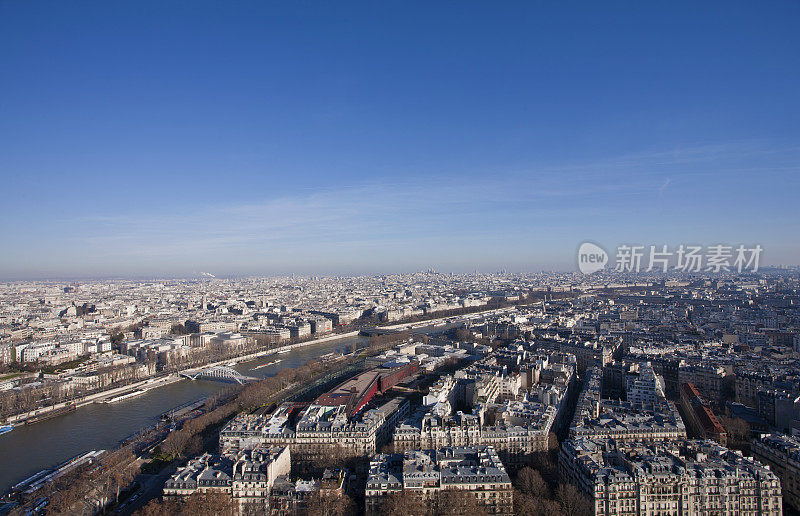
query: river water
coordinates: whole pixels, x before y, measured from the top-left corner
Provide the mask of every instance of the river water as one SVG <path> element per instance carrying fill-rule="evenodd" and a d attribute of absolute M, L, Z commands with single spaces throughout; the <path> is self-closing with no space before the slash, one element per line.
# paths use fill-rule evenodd
<path fill-rule="evenodd" d="M 16 483 L 40 471 L 57 465 L 89 450 L 110 449 L 126 438 L 156 423 L 160 415 L 176 407 L 199 400 L 230 385 L 223 382 L 207 380 L 183 380 L 166 386 L 152 389 L 145 394 L 112 404 L 93 404 L 82 407 L 73 412 L 34 424 L 17 426 L 13 431 L 0 436 L 0 495 Z M 263 378 L 274 376 L 280 369 L 297 367 L 310 360 L 334 351 L 340 351 L 353 344 L 362 344 L 366 338 L 356 336 L 343 338 L 297 348 L 288 352 L 237 364 L 234 368 L 244 375 Z M 255 369 L 258 365 L 273 362 L 279 358 L 279 363 Z"/>

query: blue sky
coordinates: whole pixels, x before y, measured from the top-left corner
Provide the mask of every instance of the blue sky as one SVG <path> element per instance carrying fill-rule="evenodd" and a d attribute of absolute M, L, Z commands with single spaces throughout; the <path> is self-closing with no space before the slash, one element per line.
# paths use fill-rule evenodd
<path fill-rule="evenodd" d="M 0 0 L 0 197 L 0 278 L 186 275 L 201 270 L 222 275 L 304 273 L 382 273 L 434 268 L 446 271 L 572 269 L 576 247 L 586 239 L 604 244 L 761 243 L 764 263 L 800 264 L 800 219 L 796 205 L 800 188 L 800 2 L 366 2 L 44 1 Z"/>

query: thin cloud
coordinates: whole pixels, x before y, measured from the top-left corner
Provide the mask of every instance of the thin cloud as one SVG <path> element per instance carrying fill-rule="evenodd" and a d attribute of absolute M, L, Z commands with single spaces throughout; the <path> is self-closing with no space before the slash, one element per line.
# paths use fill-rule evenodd
<path fill-rule="evenodd" d="M 750 174 L 796 167 L 797 147 L 758 150 L 758 146 L 721 145 L 635 155 L 584 163 L 549 164 L 522 171 L 487 172 L 484 176 L 439 174 L 422 179 L 399 179 L 389 182 L 365 182 L 300 192 L 291 196 L 265 198 L 262 202 L 214 201 L 163 205 L 154 211 L 80 216 L 60 225 L 59 257 L 39 252 L 36 259 L 50 267 L 62 264 L 98 263 L 117 268 L 147 267 L 163 263 L 205 271 L 223 263 L 255 268 L 264 263 L 312 264 L 345 263 L 352 267 L 389 258 L 405 262 L 424 260 L 452 261 L 456 257 L 479 257 L 483 261 L 513 253 L 537 251 L 571 241 L 590 232 L 621 231 L 633 223 L 630 214 L 636 212 L 639 225 L 645 221 L 654 189 L 660 197 L 675 181 L 685 185 L 701 174 Z M 24 262 L 28 248 L 21 243 L 3 257 L 6 269 Z M 759 163 L 762 155 L 781 156 L 780 162 Z M 483 249 L 478 242 L 491 241 L 496 250 Z M 749 162 L 743 155 L 759 158 Z M 733 160 L 739 167 L 728 167 Z"/>

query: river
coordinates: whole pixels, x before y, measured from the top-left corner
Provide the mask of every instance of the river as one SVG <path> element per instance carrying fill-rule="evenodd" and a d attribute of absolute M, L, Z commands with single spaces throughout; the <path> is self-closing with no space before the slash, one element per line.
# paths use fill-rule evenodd
<path fill-rule="evenodd" d="M 20 425 L 10 432 L 0 436 L 0 460 L 4 464 L 0 471 L 0 493 L 5 493 L 16 483 L 44 469 L 50 468 L 86 451 L 112 448 L 128 437 L 155 424 L 160 415 L 176 407 L 199 400 L 224 388 L 230 384 L 208 380 L 182 381 L 152 389 L 142 395 L 112 404 L 93 404 L 81 407 L 71 413 L 30 425 Z M 274 376 L 280 369 L 297 367 L 310 360 L 334 351 L 340 351 L 353 344 L 363 344 L 366 338 L 355 336 L 300 347 L 284 353 L 237 364 L 234 368 L 244 375 L 262 378 Z M 280 358 L 280 363 L 258 368 L 262 364 L 275 361 Z"/>

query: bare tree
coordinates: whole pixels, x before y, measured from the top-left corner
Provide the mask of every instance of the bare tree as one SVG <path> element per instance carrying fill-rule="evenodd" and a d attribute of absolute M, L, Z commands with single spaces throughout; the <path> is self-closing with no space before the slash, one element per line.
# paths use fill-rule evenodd
<path fill-rule="evenodd" d="M 524 494 L 537 498 L 549 498 L 550 494 L 549 489 L 546 483 L 539 472 L 529 467 L 525 467 L 520 470 L 514 483 L 515 488 Z"/>
<path fill-rule="evenodd" d="M 407 490 L 389 493 L 380 504 L 380 512 L 385 516 L 415 516 L 428 514 L 429 510 L 425 501 L 420 495 Z"/>
<path fill-rule="evenodd" d="M 138 516 L 171 516 L 182 513 L 182 507 L 180 503 L 176 501 L 154 499 L 135 513 Z"/>
<path fill-rule="evenodd" d="M 132 456 L 126 461 L 128 462 L 116 464 L 111 471 L 109 476 L 115 489 L 115 502 L 118 502 L 121 491 L 129 486 L 139 471 L 139 467 L 129 450 L 127 454 Z"/>
<path fill-rule="evenodd" d="M 515 514 L 530 516 L 563 516 L 563 512 L 559 503 L 553 500 L 544 498 L 539 498 L 514 490 L 514 510 Z"/>
<path fill-rule="evenodd" d="M 306 505 L 306 513 L 310 516 L 348 516 L 357 512 L 356 504 L 348 495 L 339 495 L 333 492 L 327 491 L 315 491 L 308 499 Z"/>
<path fill-rule="evenodd" d="M 556 492 L 556 497 L 563 511 L 566 516 L 590 516 L 593 512 L 589 501 L 574 485 L 561 483 Z"/>
<path fill-rule="evenodd" d="M 467 514 L 478 516 L 484 516 L 487 514 L 484 507 L 478 502 L 474 494 L 456 489 L 445 489 L 439 493 L 436 515 L 445 516 L 459 516 Z"/>
<path fill-rule="evenodd" d="M 183 452 L 190 437 L 182 429 L 180 430 L 172 431 L 163 442 L 161 446 L 162 451 L 173 458 L 180 456 Z"/>
<path fill-rule="evenodd" d="M 464 328 L 457 328 L 454 333 L 456 340 L 464 342 L 474 341 L 474 337 L 470 331 Z"/>
<path fill-rule="evenodd" d="M 188 497 L 184 505 L 182 514 L 193 515 L 236 516 L 236 504 L 228 493 L 218 492 L 196 492 Z"/>
<path fill-rule="evenodd" d="M 750 426 L 746 421 L 741 418 L 735 417 L 729 417 L 720 415 L 718 417 L 727 434 L 728 440 L 728 445 L 732 448 L 742 450 L 748 450 L 751 437 L 751 431 Z"/>
<path fill-rule="evenodd" d="M 262 516 L 269 513 L 268 508 L 268 503 L 267 499 L 258 499 L 256 500 L 248 501 L 241 506 L 239 512 L 239 516 Z"/>

